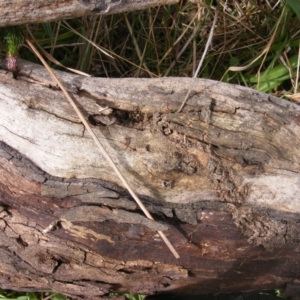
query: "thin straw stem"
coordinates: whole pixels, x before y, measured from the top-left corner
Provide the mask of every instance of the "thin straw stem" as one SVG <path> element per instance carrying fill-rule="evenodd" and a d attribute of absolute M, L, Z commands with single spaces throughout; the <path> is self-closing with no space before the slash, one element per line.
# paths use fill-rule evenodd
<path fill-rule="evenodd" d="M 56 82 L 66 97 L 82 122 L 92 137 L 96 144 L 99 148 L 102 154 L 109 164 L 113 169 L 123 184 L 127 189 L 138 205 L 144 213 L 149 219 L 154 220 L 153 218 L 144 205 L 132 189 L 124 177 L 103 146 L 99 140 L 96 136 L 88 123 L 85 119 L 83 115 L 73 100 L 60 81 L 46 62 L 30 41 L 27 38 L 26 41 L 27 43 L 32 50 L 37 56 L 43 64 L 53 78 Z M 175 249 L 167 238 L 162 231 L 158 231 L 158 233 L 175 257 L 175 258 L 179 258 L 179 255 Z"/>

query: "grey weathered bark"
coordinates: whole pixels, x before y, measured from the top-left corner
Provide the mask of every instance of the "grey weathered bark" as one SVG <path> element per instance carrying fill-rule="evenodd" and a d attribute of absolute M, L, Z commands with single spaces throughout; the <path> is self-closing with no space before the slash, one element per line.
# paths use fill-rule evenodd
<path fill-rule="evenodd" d="M 112 14 L 138 10 L 160 5 L 164 5 L 178 3 L 179 0 L 145 0 L 141 1 L 131 0 L 70 0 L 45 0 L 41 1 L 31 0 L 12 0 L 8 1 L 4 0 L 0 0 L 0 27 L 24 24 L 27 23 L 34 23 L 52 21 L 70 18 L 80 17 L 85 15 L 99 13 L 107 12 L 107 14 Z"/>
<path fill-rule="evenodd" d="M 152 222 L 145 218 L 104 160 L 63 95 L 43 68 L 23 61 L 17 81 L 4 71 L 0 71 L 0 236 L 0 287 L 23 290 L 56 290 L 73 296 L 97 299 L 111 291 L 152 294 L 156 292 L 207 293 L 286 288 L 286 294 L 294 295 L 299 292 L 300 269 L 299 265 L 300 159 L 300 107 L 289 102 L 242 87 L 202 79 L 198 80 L 188 104 L 182 113 L 175 113 L 193 81 L 187 78 L 136 79 L 118 79 L 86 78 L 61 72 L 57 73 L 92 125 L 95 132 L 158 222 Z M 176 260 L 156 234 L 156 230 L 163 230 L 179 253 L 181 258 Z M 98 111 L 104 106 L 110 107 L 102 114 Z"/>

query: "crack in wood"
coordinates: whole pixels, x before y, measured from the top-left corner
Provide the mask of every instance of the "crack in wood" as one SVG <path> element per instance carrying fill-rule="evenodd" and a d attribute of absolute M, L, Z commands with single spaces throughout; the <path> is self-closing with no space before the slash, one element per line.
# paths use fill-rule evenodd
<path fill-rule="evenodd" d="M 54 215 L 62 219 L 72 222 L 103 222 L 107 220 L 112 220 L 118 223 L 138 224 L 143 225 L 154 231 L 164 231 L 168 229 L 167 225 L 155 222 L 137 213 L 134 213 L 120 209 L 114 209 L 112 210 L 107 208 L 91 206 L 82 205 L 79 207 L 75 207 L 65 210 L 61 210 L 54 213 Z"/>

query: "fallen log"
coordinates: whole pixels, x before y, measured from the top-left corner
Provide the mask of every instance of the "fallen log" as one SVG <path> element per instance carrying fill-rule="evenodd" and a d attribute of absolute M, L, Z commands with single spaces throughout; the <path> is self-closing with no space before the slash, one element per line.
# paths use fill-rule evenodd
<path fill-rule="evenodd" d="M 56 71 L 68 91 L 77 103 L 106 149 L 154 217 L 156 222 L 145 217 L 109 167 L 69 104 L 43 67 L 27 62 L 21 62 L 17 81 L 3 69 L 0 73 L 0 235 L 0 286 L 7 289 L 28 290 L 54 290 L 76 297 L 99 299 L 111 292 L 199 294 L 286 288 L 286 296 L 299 293 L 299 248 L 300 134 L 300 107 L 290 102 L 243 87 L 202 79 L 198 80 L 187 104 L 181 113 L 175 113 L 194 80 L 187 78 L 132 79 L 89 78 Z M 157 234 L 157 229 L 164 232 L 180 255 L 178 261 L 174 258 Z"/>
<path fill-rule="evenodd" d="M 129 0 L 50 0 L 36 1 L 32 0 L 12 0 L 8 1 L 0 1 L 0 27 L 18 25 L 32 23 L 40 23 L 79 17 L 94 14 L 113 14 L 139 10 L 161 5 L 164 5 L 178 3 L 178 0 L 142 0 L 144 1 Z"/>

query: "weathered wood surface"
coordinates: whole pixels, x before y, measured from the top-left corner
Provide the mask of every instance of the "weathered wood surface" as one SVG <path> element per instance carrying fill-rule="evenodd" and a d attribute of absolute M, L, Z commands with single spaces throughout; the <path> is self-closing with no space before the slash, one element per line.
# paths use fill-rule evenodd
<path fill-rule="evenodd" d="M 145 0 L 141 1 L 133 0 L 66 0 L 9 0 L 11 1 L 4 0 L 0 0 L 0 27 L 24 24 L 29 23 L 39 23 L 64 19 L 79 17 L 92 14 L 101 13 L 113 14 L 117 13 L 133 11 L 148 8 L 155 6 L 171 4 L 177 3 L 180 0 Z"/>
<path fill-rule="evenodd" d="M 107 150 L 158 222 L 153 222 L 146 219 L 112 172 L 66 100 L 42 67 L 22 61 L 18 80 L 13 80 L 11 74 L 0 71 L 0 229 L 0 287 L 16 289 L 54 290 L 69 294 L 97 299 L 111 291 L 152 294 L 156 292 L 207 293 L 286 288 L 289 294 L 297 293 L 300 277 L 299 255 L 300 187 L 300 107 L 289 102 L 242 87 L 202 79 L 198 80 L 188 104 L 180 115 L 176 111 L 193 81 L 187 78 L 129 79 L 86 78 L 61 72 L 57 72 L 71 94 L 80 106 Z M 157 235 L 156 230 L 163 230 L 181 256 L 177 261 Z M 105 106 L 110 108 L 102 115 L 98 110 Z"/>

